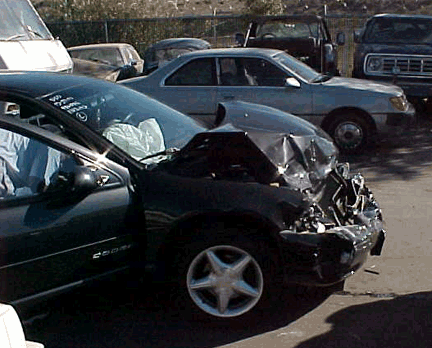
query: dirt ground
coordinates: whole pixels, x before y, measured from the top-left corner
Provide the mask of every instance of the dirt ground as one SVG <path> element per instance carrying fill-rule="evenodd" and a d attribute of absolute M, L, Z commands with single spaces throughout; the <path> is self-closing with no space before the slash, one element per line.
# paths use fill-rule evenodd
<path fill-rule="evenodd" d="M 245 325 L 240 327 L 224 326 L 214 327 L 179 317 L 179 311 L 164 298 L 163 292 L 153 288 L 148 291 L 125 291 L 111 284 L 97 292 L 86 292 L 68 297 L 54 307 L 49 316 L 26 328 L 27 337 L 45 344 L 46 348 L 175 347 L 216 347 L 225 346 L 230 348 L 287 347 L 307 348 L 318 347 L 367 348 L 371 347 L 390 348 L 432 347 L 432 258 L 431 254 L 432 234 L 429 214 L 432 203 L 432 118 L 422 116 L 416 129 L 385 139 L 372 154 L 356 157 L 346 158 L 354 171 L 361 171 L 381 206 L 386 224 L 387 236 L 382 255 L 378 257 L 370 257 L 364 267 L 346 281 L 345 290 L 327 297 L 311 297 L 305 302 L 299 302 L 295 296 L 281 297 L 281 305 L 276 314 L 263 315 L 261 324 L 256 327 Z"/>

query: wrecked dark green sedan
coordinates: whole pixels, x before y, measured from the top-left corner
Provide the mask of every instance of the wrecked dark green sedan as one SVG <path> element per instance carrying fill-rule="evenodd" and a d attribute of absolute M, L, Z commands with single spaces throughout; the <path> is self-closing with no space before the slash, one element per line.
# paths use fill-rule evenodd
<path fill-rule="evenodd" d="M 221 103 L 215 125 L 203 127 L 188 117 L 144 95 L 117 84 L 91 78 L 43 73 L 10 73 L 0 73 L 0 98 L 4 112 L 0 119 L 0 159 L 1 169 L 0 194 L 0 300 L 18 306 L 82 286 L 91 281 L 132 268 L 143 276 L 148 270 L 162 279 L 175 281 L 184 302 L 179 310 L 196 311 L 215 320 L 241 319 L 266 306 L 266 301 L 279 295 L 290 284 L 328 286 L 341 283 L 364 263 L 369 254 L 379 255 L 384 241 L 384 234 L 381 210 L 360 174 L 350 174 L 348 165 L 337 161 L 337 150 L 326 134 L 306 121 L 274 109 L 241 102 Z M 261 114 L 267 121 L 259 122 Z"/>

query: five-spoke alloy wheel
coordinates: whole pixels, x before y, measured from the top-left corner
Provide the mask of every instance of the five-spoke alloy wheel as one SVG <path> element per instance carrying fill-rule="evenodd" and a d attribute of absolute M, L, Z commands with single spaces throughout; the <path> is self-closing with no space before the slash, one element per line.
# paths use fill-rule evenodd
<path fill-rule="evenodd" d="M 193 259 L 188 268 L 186 285 L 190 296 L 195 304 L 202 310 L 214 316 L 223 317 L 235 317 L 247 312 L 255 306 L 262 296 L 264 285 L 264 280 L 261 268 L 257 261 L 246 251 L 236 247 L 228 245 L 217 245 L 202 251 Z"/>

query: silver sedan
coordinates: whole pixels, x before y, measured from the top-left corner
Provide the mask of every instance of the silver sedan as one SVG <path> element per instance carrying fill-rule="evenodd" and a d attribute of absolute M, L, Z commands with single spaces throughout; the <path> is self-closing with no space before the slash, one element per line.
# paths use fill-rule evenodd
<path fill-rule="evenodd" d="M 274 107 L 301 117 L 321 127 L 330 134 L 340 149 L 348 154 L 362 151 L 374 142 L 378 136 L 385 132 L 408 127 L 414 119 L 414 108 L 407 101 L 402 89 L 394 85 L 350 78 L 336 77 L 321 74 L 284 52 L 277 50 L 250 48 L 227 48 L 192 52 L 181 56 L 147 76 L 123 81 L 125 85 L 151 96 L 207 124 L 214 124 L 218 102 L 230 100 L 240 100 Z"/>

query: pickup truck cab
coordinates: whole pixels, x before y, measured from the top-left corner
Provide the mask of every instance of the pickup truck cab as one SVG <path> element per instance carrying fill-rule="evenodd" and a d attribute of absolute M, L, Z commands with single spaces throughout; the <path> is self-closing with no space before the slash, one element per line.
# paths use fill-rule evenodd
<path fill-rule="evenodd" d="M 337 45 L 344 45 L 345 41 L 344 33 L 337 33 L 337 44 L 333 43 L 332 39 L 325 20 L 321 16 L 307 15 L 285 15 L 281 16 L 268 16 L 256 18 L 250 22 L 245 36 L 237 33 L 236 38 L 238 45 L 245 47 L 251 47 L 270 48 L 282 50 L 307 64 L 319 72 L 335 75 L 339 75 L 337 64 Z"/>
<path fill-rule="evenodd" d="M 422 105 L 425 100 L 431 100 L 432 92 L 432 16 L 416 15 L 380 14 L 370 18 L 362 29 L 354 33 L 354 40 L 357 44 L 354 57 L 353 77 L 374 80 L 389 82 L 399 85 L 404 91 L 408 98 L 418 107 Z"/>

